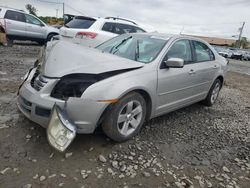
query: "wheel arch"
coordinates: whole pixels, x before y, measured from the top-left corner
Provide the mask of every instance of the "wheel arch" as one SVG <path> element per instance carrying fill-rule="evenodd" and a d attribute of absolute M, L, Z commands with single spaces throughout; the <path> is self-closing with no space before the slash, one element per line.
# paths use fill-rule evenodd
<path fill-rule="evenodd" d="M 135 92 L 140 94 L 144 99 L 145 100 L 147 109 L 146 114 L 146 120 L 149 120 L 151 116 L 152 112 L 152 100 L 150 94 L 146 91 L 142 89 L 137 89 L 132 91 L 133 92 Z"/>
<path fill-rule="evenodd" d="M 224 77 L 221 75 L 220 75 L 214 80 L 219 79 L 220 80 L 222 84 L 221 83 L 221 88 L 224 82 Z"/>
<path fill-rule="evenodd" d="M 152 99 L 150 95 L 146 90 L 142 89 L 132 89 L 134 90 L 130 90 L 124 94 L 119 97 L 119 99 L 120 99 L 129 94 L 130 93 L 135 92 L 140 94 L 144 99 L 145 100 L 147 109 L 146 114 L 146 120 L 149 120 L 152 114 Z M 96 127 L 98 127 L 102 122 L 107 112 L 108 113 L 111 109 L 112 111 L 112 106 L 115 104 L 109 104 L 105 109 L 101 115 L 98 122 Z"/>
<path fill-rule="evenodd" d="M 49 35 L 53 35 L 51 34 L 55 35 L 59 35 L 59 33 L 54 32 L 50 32 L 47 34 L 47 38 L 45 39 L 48 39 Z"/>
<path fill-rule="evenodd" d="M 3 29 L 5 28 L 0 25 L 0 32 L 5 33 L 6 33 L 5 29 Z"/>

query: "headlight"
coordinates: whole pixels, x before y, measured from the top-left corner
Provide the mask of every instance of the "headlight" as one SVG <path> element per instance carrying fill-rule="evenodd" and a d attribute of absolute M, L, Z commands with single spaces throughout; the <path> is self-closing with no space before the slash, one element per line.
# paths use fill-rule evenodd
<path fill-rule="evenodd" d="M 56 104 L 53 108 L 49 124 L 47 130 L 47 134 L 48 140 L 51 146 L 52 146 L 56 149 L 61 152 L 65 151 L 66 149 L 74 139 L 76 135 L 76 128 L 75 126 L 64 111 L 62 111 Z"/>
<path fill-rule="evenodd" d="M 62 77 L 60 80 L 56 85 L 52 91 L 51 94 L 52 97 L 64 100 L 66 100 L 70 97 L 81 97 L 81 96 L 86 89 L 91 85 L 95 83 L 100 80 L 99 76 L 98 75 L 90 74 L 72 74 Z"/>

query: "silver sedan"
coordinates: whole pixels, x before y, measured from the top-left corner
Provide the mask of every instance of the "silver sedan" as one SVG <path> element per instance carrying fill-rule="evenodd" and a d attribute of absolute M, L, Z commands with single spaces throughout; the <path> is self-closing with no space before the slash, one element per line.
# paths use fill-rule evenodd
<path fill-rule="evenodd" d="M 170 35 L 154 33 L 146 34 L 125 34 L 114 38 L 94 48 L 84 47 L 61 40 L 52 42 L 48 46 L 39 62 L 29 72 L 19 90 L 18 107 L 23 114 L 33 121 L 47 128 L 48 142 L 59 151 L 64 151 L 72 141 L 77 133 L 92 133 L 100 124 L 107 136 L 116 141 L 125 141 L 138 133 L 145 121 L 200 101 L 209 106 L 214 105 L 224 81 L 224 76 L 227 69 L 227 61 L 216 52 L 208 43 L 196 38 L 178 35 Z"/>

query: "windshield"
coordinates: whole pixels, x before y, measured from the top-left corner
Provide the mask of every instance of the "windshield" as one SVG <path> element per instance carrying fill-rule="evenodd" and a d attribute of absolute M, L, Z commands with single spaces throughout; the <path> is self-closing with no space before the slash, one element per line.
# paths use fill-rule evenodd
<path fill-rule="evenodd" d="M 98 49 L 104 52 L 113 54 L 122 57 L 140 62 L 144 63 L 148 63 L 154 60 L 160 52 L 165 45 L 168 40 L 166 37 L 166 39 L 155 36 L 149 35 L 133 35 L 125 34 L 114 38 L 96 47 Z"/>

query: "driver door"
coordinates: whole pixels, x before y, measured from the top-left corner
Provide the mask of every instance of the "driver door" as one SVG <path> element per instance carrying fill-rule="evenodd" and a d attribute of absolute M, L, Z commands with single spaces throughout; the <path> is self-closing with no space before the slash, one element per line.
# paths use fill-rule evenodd
<path fill-rule="evenodd" d="M 157 97 L 157 101 L 156 116 L 169 112 L 187 105 L 191 103 L 196 100 L 195 81 L 196 77 L 195 76 L 195 65 L 192 53 L 191 46 L 191 42 L 186 39 L 180 39 L 182 40 L 175 41 L 168 51 L 158 71 L 158 78 Z M 180 58 L 184 60 L 184 68 L 167 68 L 164 62 L 165 61 L 170 58 Z"/>

